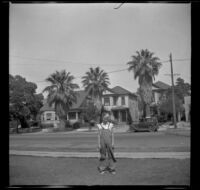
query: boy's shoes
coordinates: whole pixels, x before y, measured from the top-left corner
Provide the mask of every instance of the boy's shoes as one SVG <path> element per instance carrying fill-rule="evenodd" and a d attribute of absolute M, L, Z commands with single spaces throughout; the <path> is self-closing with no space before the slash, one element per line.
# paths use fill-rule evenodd
<path fill-rule="evenodd" d="M 100 173 L 100 174 L 104 174 L 105 172 L 104 168 L 103 170 L 98 167 L 98 169 Z"/>
<path fill-rule="evenodd" d="M 104 174 L 106 172 L 104 171 L 100 171 L 100 174 Z"/>
<path fill-rule="evenodd" d="M 110 173 L 114 175 L 115 173 L 116 175 L 116 171 L 110 171 Z"/>
<path fill-rule="evenodd" d="M 116 173 L 115 169 L 112 169 L 108 168 L 108 171 L 112 174 L 116 174 Z"/>

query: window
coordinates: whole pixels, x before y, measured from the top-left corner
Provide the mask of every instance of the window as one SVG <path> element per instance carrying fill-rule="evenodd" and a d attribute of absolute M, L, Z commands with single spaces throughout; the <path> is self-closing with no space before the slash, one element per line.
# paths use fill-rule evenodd
<path fill-rule="evenodd" d="M 69 112 L 68 115 L 69 120 L 73 120 L 76 119 L 76 112 Z"/>
<path fill-rule="evenodd" d="M 117 101 L 118 97 L 114 96 L 113 99 L 113 105 L 117 105 Z"/>
<path fill-rule="evenodd" d="M 52 113 L 46 113 L 46 120 L 51 120 L 52 118 Z"/>
<path fill-rule="evenodd" d="M 125 97 L 123 97 L 125 96 L 121 97 L 121 105 L 125 105 Z"/>
<path fill-rule="evenodd" d="M 104 97 L 104 104 L 105 106 L 109 106 L 110 105 L 110 101 L 109 97 Z"/>

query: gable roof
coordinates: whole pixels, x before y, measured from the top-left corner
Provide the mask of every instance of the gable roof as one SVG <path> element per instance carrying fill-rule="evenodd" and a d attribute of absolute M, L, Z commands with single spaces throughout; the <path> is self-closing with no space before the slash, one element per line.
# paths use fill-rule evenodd
<path fill-rule="evenodd" d="M 80 108 L 81 105 L 85 99 L 87 95 L 87 92 L 83 90 L 79 90 L 81 91 L 76 91 L 77 95 L 77 99 L 76 103 L 73 103 L 71 108 L 69 109 L 76 109 Z M 55 110 L 54 108 L 49 106 L 46 99 L 45 98 L 43 106 L 40 110 L 41 112 L 46 111 L 55 111 Z"/>
<path fill-rule="evenodd" d="M 107 88 L 107 90 L 108 90 L 114 94 L 123 95 L 128 95 L 126 94 L 132 95 L 136 97 L 138 96 L 136 94 L 129 91 L 119 86 L 115 86 L 114 88 Z"/>
<path fill-rule="evenodd" d="M 154 86 L 161 89 L 165 90 L 171 87 L 171 86 L 163 82 L 159 81 L 158 81 L 152 85 Z"/>
<path fill-rule="evenodd" d="M 114 93 L 119 94 L 131 94 L 131 92 L 119 86 L 117 86 L 111 89 Z"/>

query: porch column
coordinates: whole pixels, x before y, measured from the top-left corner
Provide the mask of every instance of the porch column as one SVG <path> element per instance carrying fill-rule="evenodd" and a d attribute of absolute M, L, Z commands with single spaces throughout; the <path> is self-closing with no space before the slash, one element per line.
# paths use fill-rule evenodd
<path fill-rule="evenodd" d="M 190 121 L 189 120 L 189 111 L 187 110 L 185 110 L 185 114 L 186 122 Z"/>
<path fill-rule="evenodd" d="M 178 112 L 178 120 L 180 123 L 181 119 L 181 114 L 182 113 Z"/>
<path fill-rule="evenodd" d="M 46 113 L 44 112 L 43 114 L 44 118 L 43 116 L 45 122 L 46 120 Z"/>
<path fill-rule="evenodd" d="M 127 110 L 125 110 L 126 120 L 127 123 Z"/>
<path fill-rule="evenodd" d="M 120 122 L 120 111 L 118 109 L 117 114 L 118 112 L 118 122 Z"/>
<path fill-rule="evenodd" d="M 122 115 L 120 109 L 119 111 L 119 122 L 123 121 L 122 120 Z"/>

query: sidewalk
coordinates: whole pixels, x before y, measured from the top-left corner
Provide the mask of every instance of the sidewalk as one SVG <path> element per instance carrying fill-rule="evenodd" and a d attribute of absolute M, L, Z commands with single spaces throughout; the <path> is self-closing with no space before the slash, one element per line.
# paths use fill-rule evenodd
<path fill-rule="evenodd" d="M 99 153 L 97 152 L 58 152 L 40 151 L 22 151 L 10 150 L 9 154 L 12 155 L 34 156 L 51 157 L 63 157 L 82 158 L 94 158 L 99 157 Z M 190 158 L 190 152 L 133 152 L 116 152 L 115 155 L 116 158 L 172 158 L 181 159 Z"/>
<path fill-rule="evenodd" d="M 87 128 L 82 128 L 70 131 L 63 131 L 53 132 L 41 131 L 33 133 L 28 133 L 29 134 L 44 134 L 59 133 L 65 134 L 76 133 L 97 133 L 98 129 L 95 127 L 90 130 Z M 116 127 L 114 130 L 115 133 L 127 133 L 129 129 L 129 127 L 130 126 L 126 125 L 122 127 Z M 27 134 L 27 133 L 23 133 L 26 134 Z"/>

